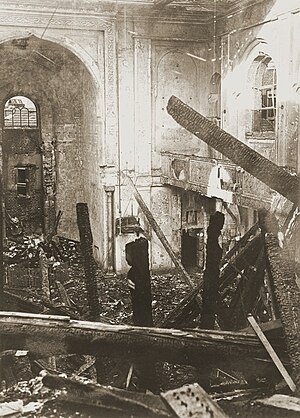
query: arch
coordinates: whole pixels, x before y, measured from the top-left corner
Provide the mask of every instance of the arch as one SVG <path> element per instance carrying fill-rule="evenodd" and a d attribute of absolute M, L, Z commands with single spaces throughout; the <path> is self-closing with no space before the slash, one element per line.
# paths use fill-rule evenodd
<path fill-rule="evenodd" d="M 0 34 L 0 44 L 17 39 L 21 39 L 28 38 L 33 36 L 41 40 L 49 41 L 61 46 L 67 49 L 75 55 L 85 66 L 92 77 L 95 83 L 97 88 L 101 88 L 101 82 L 99 74 L 99 70 L 97 65 L 91 56 L 77 43 L 69 38 L 65 36 L 59 35 L 49 35 L 49 33 L 44 33 L 42 37 L 36 29 L 25 29 L 21 30 L 19 29 L 14 31 L 10 31 L 9 35 L 7 34 Z"/>
<path fill-rule="evenodd" d="M 249 102 L 252 105 L 250 110 L 252 113 L 248 118 L 249 123 L 247 129 L 250 132 L 262 133 L 265 132 L 275 132 L 276 110 L 276 84 L 277 75 L 275 66 L 271 56 L 259 50 L 259 53 L 252 62 L 248 71 L 248 81 L 249 85 L 252 90 Z M 253 126 L 249 126 L 250 123 Z"/>
<path fill-rule="evenodd" d="M 44 196 L 43 204 L 39 205 L 43 210 L 43 217 L 46 232 L 51 231 L 55 222 L 55 211 L 59 208 L 64 210 L 64 220 L 59 224 L 62 232 L 77 240 L 77 230 L 73 214 L 74 202 L 81 200 L 84 193 L 88 194 L 89 204 L 98 181 L 91 183 L 90 178 L 97 175 L 98 156 L 103 150 L 104 130 L 98 118 L 103 116 L 103 88 L 99 89 L 99 70 L 85 51 L 86 59 L 82 59 L 81 48 L 77 48 L 75 43 L 66 45 L 66 38 L 57 38 L 54 31 L 50 36 L 38 37 L 33 30 L 22 30 L 12 33 L 8 36 L 0 35 L 1 53 L 1 75 L 2 87 L 0 92 L 2 116 L 4 104 L 10 96 L 23 95 L 30 98 L 40 112 L 42 122 L 36 132 L 23 129 L 18 140 L 16 131 L 1 130 L 0 135 L 5 136 L 11 135 L 11 140 L 6 141 L 7 147 L 22 147 L 18 154 L 20 160 L 15 163 L 23 166 L 27 163 L 40 168 L 35 171 L 36 178 L 42 178 L 43 186 L 40 193 Z M 30 146 L 34 151 L 32 161 L 22 154 Z M 42 164 L 37 165 L 38 151 L 41 151 Z M 85 178 L 82 174 L 84 168 L 88 174 Z M 100 195 L 101 189 L 97 189 L 97 194 Z M 9 164 L 7 171 L 11 172 Z"/>
<path fill-rule="evenodd" d="M 177 53 L 182 55 L 189 59 L 189 61 L 193 63 L 195 71 L 197 72 L 197 66 L 194 59 L 189 55 L 188 55 L 186 51 L 181 50 L 177 48 L 172 48 L 162 54 L 157 62 L 156 68 L 157 76 L 158 74 L 158 70 L 160 65 L 163 60 L 167 55 Z"/>

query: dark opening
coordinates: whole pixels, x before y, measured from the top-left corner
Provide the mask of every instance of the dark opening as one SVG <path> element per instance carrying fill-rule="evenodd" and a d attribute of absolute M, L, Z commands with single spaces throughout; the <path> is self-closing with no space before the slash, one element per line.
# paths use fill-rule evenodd
<path fill-rule="evenodd" d="M 17 195 L 20 196 L 26 196 L 28 195 L 29 177 L 29 169 L 26 167 L 18 167 L 17 170 Z"/>
<path fill-rule="evenodd" d="M 181 260 L 184 267 L 189 270 L 199 266 L 198 259 L 198 249 L 199 237 L 200 229 L 191 229 L 183 232 L 181 239 Z"/>

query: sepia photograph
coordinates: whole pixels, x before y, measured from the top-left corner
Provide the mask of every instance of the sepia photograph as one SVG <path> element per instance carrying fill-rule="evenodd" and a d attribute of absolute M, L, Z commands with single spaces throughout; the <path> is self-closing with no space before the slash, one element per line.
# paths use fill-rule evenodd
<path fill-rule="evenodd" d="M 300 418 L 300 0 L 0 0 L 0 418 Z"/>

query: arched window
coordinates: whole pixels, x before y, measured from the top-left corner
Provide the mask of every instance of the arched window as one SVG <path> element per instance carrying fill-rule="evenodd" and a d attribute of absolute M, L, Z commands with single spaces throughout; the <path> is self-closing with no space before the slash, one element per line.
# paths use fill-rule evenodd
<path fill-rule="evenodd" d="M 24 128 L 37 128 L 37 112 L 36 107 L 32 101 L 28 98 L 23 96 L 14 96 L 8 100 L 5 104 L 4 111 L 4 127 L 7 128 L 17 129 Z"/>
<path fill-rule="evenodd" d="M 275 132 L 276 118 L 276 98 L 277 78 L 275 65 L 270 56 L 262 54 L 254 60 L 254 64 L 256 69 L 254 79 L 254 106 L 252 118 L 252 131 L 258 133 L 270 133 Z"/>

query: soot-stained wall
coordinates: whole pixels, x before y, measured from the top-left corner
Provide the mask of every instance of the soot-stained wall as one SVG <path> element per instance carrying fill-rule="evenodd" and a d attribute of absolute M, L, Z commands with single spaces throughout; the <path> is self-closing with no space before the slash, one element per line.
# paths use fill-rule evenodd
<path fill-rule="evenodd" d="M 90 76 L 83 64 L 73 53 L 55 43 L 38 39 L 33 37 L 3 43 L 0 47 L 0 70 L 1 90 L 0 95 L 2 107 L 8 98 L 17 95 L 23 95 L 29 97 L 38 106 L 40 117 L 40 124 L 43 172 L 44 211 L 46 232 L 51 230 L 56 212 L 61 209 L 64 213 L 59 226 L 59 233 L 72 238 L 78 238 L 75 204 L 84 200 L 83 188 L 87 184 L 87 195 L 89 184 L 92 188 L 91 182 L 85 180 L 90 176 L 83 173 L 82 162 L 84 158 L 91 162 L 99 156 L 89 147 L 84 145 L 85 141 L 90 141 L 91 133 L 86 135 L 87 129 L 82 127 L 87 125 L 86 121 L 89 116 L 93 117 L 93 113 L 87 110 L 84 116 L 83 108 L 89 108 L 95 97 L 88 98 L 91 89 L 84 90 L 83 85 L 90 85 Z M 90 152 L 89 157 L 84 156 L 84 152 Z M 96 126 L 92 124 L 90 131 Z M 94 164 L 89 164 L 92 169 Z"/>

